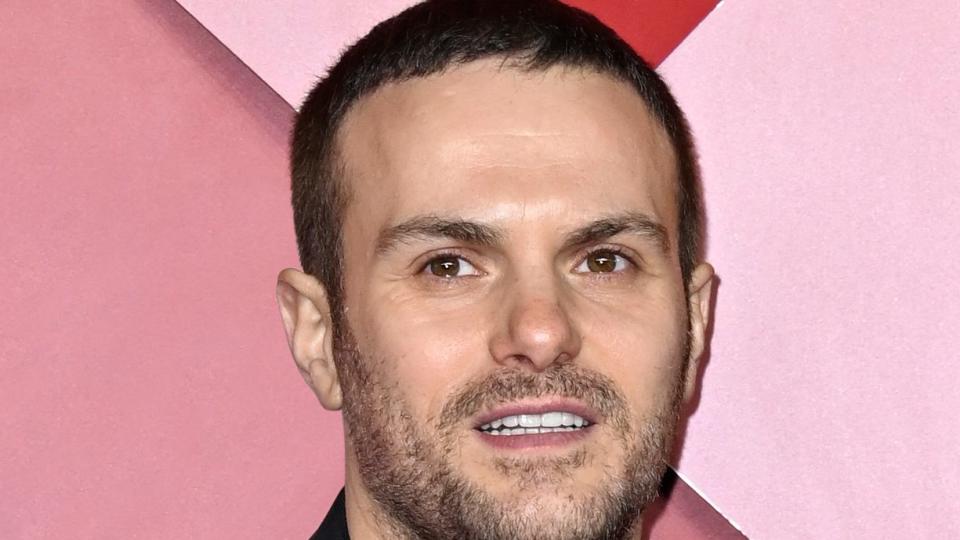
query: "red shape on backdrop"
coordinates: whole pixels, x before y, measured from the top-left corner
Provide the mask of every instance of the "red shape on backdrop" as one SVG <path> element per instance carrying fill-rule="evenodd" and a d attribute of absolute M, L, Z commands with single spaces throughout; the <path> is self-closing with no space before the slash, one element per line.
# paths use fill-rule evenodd
<path fill-rule="evenodd" d="M 658 66 L 712 10 L 717 4 L 718 0 L 564 0 L 569 4 L 593 13 L 606 24 L 612 27 L 652 66 Z"/>

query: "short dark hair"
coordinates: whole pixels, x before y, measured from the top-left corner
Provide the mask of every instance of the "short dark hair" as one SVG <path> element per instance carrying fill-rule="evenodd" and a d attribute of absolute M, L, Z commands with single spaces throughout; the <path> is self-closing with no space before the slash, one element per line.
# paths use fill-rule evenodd
<path fill-rule="evenodd" d="M 292 199 L 299 254 L 304 271 L 316 277 L 326 287 L 335 329 L 340 327 L 343 303 L 342 266 L 342 223 L 350 196 L 336 148 L 336 134 L 345 114 L 356 101 L 386 84 L 436 74 L 452 66 L 491 57 L 509 60 L 511 67 L 528 71 L 544 70 L 557 65 L 588 68 L 631 84 L 667 133 L 675 152 L 678 177 L 679 255 L 684 285 L 700 258 L 703 219 L 696 157 L 686 119 L 663 80 L 614 31 L 589 14 L 555 0 L 426 0 L 377 25 L 368 34 L 346 50 L 322 80 L 312 89 L 298 114 L 292 136 L 291 153 Z"/>

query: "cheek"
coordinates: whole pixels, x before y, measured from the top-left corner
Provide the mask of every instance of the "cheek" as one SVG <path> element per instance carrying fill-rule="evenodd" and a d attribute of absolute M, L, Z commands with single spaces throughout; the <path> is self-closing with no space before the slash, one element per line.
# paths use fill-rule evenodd
<path fill-rule="evenodd" d="M 666 404 L 673 397 L 685 360 L 685 345 L 687 337 L 687 318 L 685 305 L 671 292 L 614 309 L 600 309 L 581 318 L 584 343 L 580 358 L 584 364 L 605 374 L 618 384 L 638 414 L 643 416 Z"/>
<path fill-rule="evenodd" d="M 431 419 L 436 416 L 459 385 L 477 374 L 486 359 L 481 326 L 476 317 L 465 309 L 433 309 L 397 298 L 384 298 L 363 311 L 367 316 L 358 319 L 354 329 L 358 345 L 367 358 L 377 358 L 377 368 L 389 384 L 395 384 L 406 398 L 412 413 L 419 419 Z"/>

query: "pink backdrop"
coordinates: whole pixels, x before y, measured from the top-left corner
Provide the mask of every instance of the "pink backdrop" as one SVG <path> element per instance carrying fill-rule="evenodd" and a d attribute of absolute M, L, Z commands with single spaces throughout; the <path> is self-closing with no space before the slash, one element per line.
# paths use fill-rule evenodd
<path fill-rule="evenodd" d="M 3 157 L 0 242 L 3 250 L 0 278 L 5 285 L 0 317 L 0 437 L 0 538 L 175 538 L 304 538 L 314 529 L 341 477 L 342 443 L 333 415 L 323 413 L 302 382 L 288 355 L 272 293 L 278 267 L 296 264 L 284 151 L 291 111 L 173 2 L 55 1 L 4 3 L 0 50 L 0 153 Z M 303 501 L 308 492 L 323 500 Z"/>
<path fill-rule="evenodd" d="M 0 278 L 8 284 L 0 312 L 0 434 L 0 537 L 159 537 L 306 537 L 342 481 L 342 437 L 335 415 L 323 412 L 297 375 L 284 345 L 271 291 L 277 268 L 297 264 L 287 197 L 285 147 L 291 109 L 172 1 L 13 0 L 5 4 L 0 46 L 0 154 L 4 156 L 0 205 Z M 960 294 L 952 284 L 960 217 L 958 97 L 960 8 L 946 0 L 914 4 L 786 3 L 740 0 L 721 5 L 662 66 L 695 127 L 702 152 L 710 222 L 710 255 L 721 277 L 714 344 L 698 409 L 691 421 L 679 470 L 750 536 L 758 538 L 960 537 L 957 394 Z M 284 98 L 294 104 L 340 46 L 407 2 L 328 3 L 247 1 L 184 0 L 183 5 Z"/>
<path fill-rule="evenodd" d="M 738 0 L 724 3 L 665 61 L 662 70 L 688 114 L 700 143 L 710 226 L 710 256 L 720 276 L 712 359 L 706 369 L 701 407 L 692 418 L 680 469 L 752 538 L 960 538 L 960 395 L 955 386 L 960 377 L 960 289 L 955 285 L 960 239 L 960 90 L 960 5 L 954 0 L 915 2 L 867 2 Z"/>

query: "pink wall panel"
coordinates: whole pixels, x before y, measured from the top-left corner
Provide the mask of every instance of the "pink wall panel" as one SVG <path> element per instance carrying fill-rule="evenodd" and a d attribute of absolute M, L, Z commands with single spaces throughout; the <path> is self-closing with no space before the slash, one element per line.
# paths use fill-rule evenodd
<path fill-rule="evenodd" d="M 373 25 L 413 4 L 416 0 L 370 0 L 365 2 L 298 0 L 250 1 L 239 3 L 231 0 L 179 0 L 198 20 L 292 105 L 298 107 L 315 81 L 337 57 L 342 49 L 366 33 Z M 570 0 L 570 4 L 590 11 L 612 26 L 652 64 L 659 64 L 673 49 L 716 5 L 717 0 L 687 0 L 680 2 L 669 0 Z"/>
<path fill-rule="evenodd" d="M 955 1 L 854 3 L 824 1 L 793 3 L 741 0 L 722 4 L 661 66 L 688 113 L 699 139 L 710 222 L 710 256 L 721 275 L 712 356 L 707 368 L 700 407 L 691 421 L 681 467 L 749 536 L 760 538 L 960 538 L 959 396 L 960 290 L 955 284 L 960 258 L 960 152 L 955 141 L 960 140 L 960 8 Z"/>
<path fill-rule="evenodd" d="M 0 314 L 0 394 L 2 446 L 0 457 L 0 538 L 249 537 L 304 537 L 314 528 L 342 481 L 342 436 L 337 415 L 323 413 L 297 375 L 284 346 L 271 291 L 276 270 L 296 263 L 288 198 L 285 143 L 292 110 L 173 1 L 152 0 L 124 3 L 88 0 L 79 2 L 13 3 L 5 11 L 7 31 L 0 36 L 0 108 L 6 113 L 0 126 L 3 183 L 0 276 L 9 286 Z M 681 482 L 652 525 L 652 538 L 734 537 L 723 519 Z"/>
<path fill-rule="evenodd" d="M 323 75 L 345 46 L 360 38 L 378 22 L 414 4 L 417 0 L 365 0 L 361 2 L 340 0 L 259 0 L 240 2 L 233 0 L 177 0 L 198 20 L 289 103 L 298 108 L 318 77 Z"/>
<path fill-rule="evenodd" d="M 0 153 L 3 157 L 0 241 L 0 280 L 5 284 L 0 316 L 0 538 L 228 538 L 307 537 L 342 481 L 342 442 L 335 414 L 324 414 L 298 376 L 284 344 L 272 292 L 277 269 L 297 263 L 289 208 L 285 147 L 291 111 L 172 1 L 4 2 L 0 50 Z"/>
<path fill-rule="evenodd" d="M 4 155 L 0 277 L 8 285 L 0 317 L 0 425 L 4 450 L 0 457 L 0 537 L 128 537 L 133 530 L 157 537 L 303 537 L 310 531 L 341 481 L 341 436 L 335 415 L 322 413 L 289 362 L 273 306 L 272 284 L 276 268 L 296 264 L 287 198 L 285 139 L 291 110 L 172 2 L 16 2 L 5 5 L 0 45 L 0 154 Z M 710 223 L 710 255 L 721 275 L 714 343 L 699 407 L 690 424 L 680 468 L 751 536 L 761 538 L 960 537 L 960 492 L 957 363 L 960 294 L 951 284 L 960 227 L 957 138 L 960 12 L 953 3 L 845 5 L 823 1 L 798 5 L 742 0 L 722 5 L 662 67 L 695 126 L 703 158 Z M 278 8 L 277 19 L 251 19 L 239 27 L 254 37 L 253 53 L 295 39 L 296 16 Z M 346 11 L 316 33 L 357 37 L 394 4 L 369 3 L 370 11 Z M 306 89 L 301 67 L 264 55 L 258 68 L 264 78 L 293 83 L 280 94 L 295 103 Z"/>

